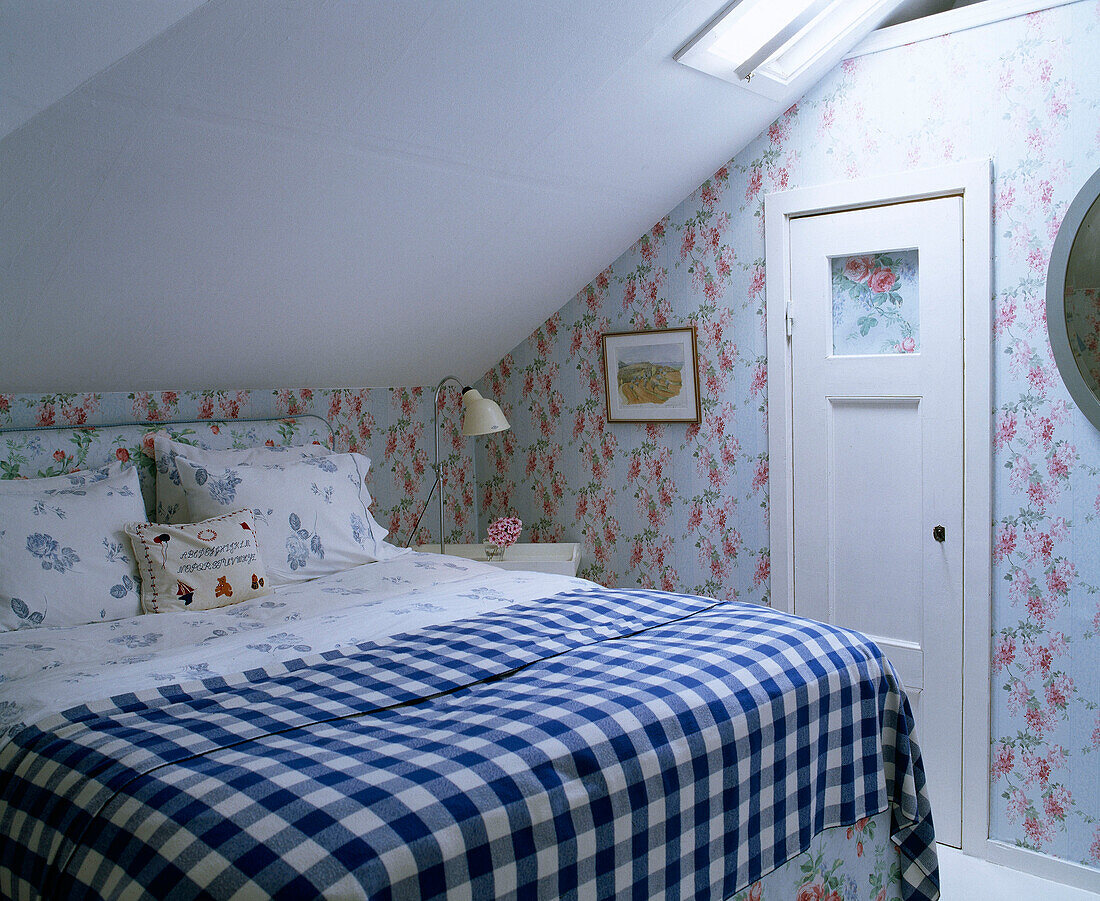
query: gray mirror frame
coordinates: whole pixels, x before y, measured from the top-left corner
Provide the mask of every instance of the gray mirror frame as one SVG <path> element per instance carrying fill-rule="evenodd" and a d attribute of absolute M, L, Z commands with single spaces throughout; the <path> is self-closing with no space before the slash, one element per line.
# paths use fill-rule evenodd
<path fill-rule="evenodd" d="M 1053 246 L 1048 269 L 1046 293 L 1046 313 L 1048 333 L 1055 361 L 1062 379 L 1072 398 L 1084 415 L 1096 428 L 1100 429 L 1100 399 L 1090 389 L 1082 376 L 1070 345 L 1066 325 L 1064 298 L 1065 282 L 1070 254 L 1075 239 L 1085 216 L 1100 197 L 1100 169 L 1089 178 L 1073 200 L 1063 219 Z"/>

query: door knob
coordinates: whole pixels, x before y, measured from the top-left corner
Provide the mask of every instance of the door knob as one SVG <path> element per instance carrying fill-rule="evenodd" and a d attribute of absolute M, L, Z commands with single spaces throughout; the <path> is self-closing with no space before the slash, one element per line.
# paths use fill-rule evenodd
<path fill-rule="evenodd" d="M 946 538 L 946 531 L 944 526 L 940 525 L 935 525 L 932 531 L 933 538 L 938 542 L 944 542 Z"/>

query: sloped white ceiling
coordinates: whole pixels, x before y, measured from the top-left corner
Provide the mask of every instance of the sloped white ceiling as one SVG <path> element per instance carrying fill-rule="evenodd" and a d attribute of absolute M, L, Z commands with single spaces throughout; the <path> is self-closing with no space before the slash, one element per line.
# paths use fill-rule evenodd
<path fill-rule="evenodd" d="M 165 13 L 160 35 L 143 43 L 136 30 L 112 45 L 120 58 L 86 81 L 88 60 L 28 102 L 31 109 L 83 81 L 0 141 L 0 392 L 286 385 L 426 384 L 449 372 L 476 379 L 781 112 L 779 105 L 674 63 L 672 53 L 723 5 L 723 0 L 420 0 L 360 2 L 209 0 L 182 18 Z M 0 98 L 16 93 L 17 74 L 0 70 Z M 0 5 L 0 33 L 12 8 Z"/>
<path fill-rule="evenodd" d="M 0 139 L 107 67 L 133 51 L 199 6 L 204 0 L 101 0 L 63 3 L 56 0 L 0 0 L 0 119 Z"/>

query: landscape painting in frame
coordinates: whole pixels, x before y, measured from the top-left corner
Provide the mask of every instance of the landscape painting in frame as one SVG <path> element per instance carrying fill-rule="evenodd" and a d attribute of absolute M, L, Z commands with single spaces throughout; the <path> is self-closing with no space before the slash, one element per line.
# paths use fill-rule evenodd
<path fill-rule="evenodd" d="M 700 409 L 695 334 L 694 327 L 684 327 L 637 332 L 607 333 L 602 335 L 608 422 L 675 422 L 696 423 L 700 421 Z"/>

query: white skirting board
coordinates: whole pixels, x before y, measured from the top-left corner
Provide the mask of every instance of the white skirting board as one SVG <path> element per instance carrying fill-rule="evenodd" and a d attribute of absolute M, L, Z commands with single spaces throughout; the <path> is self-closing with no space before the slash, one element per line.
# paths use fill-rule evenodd
<path fill-rule="evenodd" d="M 1099 895 L 1085 889 L 1070 887 L 967 855 L 952 847 L 937 845 L 940 866 L 942 895 L 941 901 L 1031 901 L 1096 901 Z"/>

